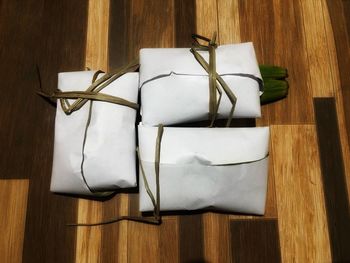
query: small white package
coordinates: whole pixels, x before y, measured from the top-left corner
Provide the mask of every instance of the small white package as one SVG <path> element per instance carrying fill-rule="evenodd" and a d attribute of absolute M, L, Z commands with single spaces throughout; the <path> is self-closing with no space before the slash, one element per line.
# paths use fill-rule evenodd
<path fill-rule="evenodd" d="M 164 128 L 160 144 L 159 181 L 160 191 L 160 211 L 210 209 L 264 215 L 267 188 L 268 166 L 269 127 L 247 128 L 165 128 Z M 156 196 L 156 188 L 155 157 L 157 134 L 158 128 L 138 125 L 140 161 L 151 192 Z M 145 187 L 145 183 L 140 169 L 140 211 L 150 211 L 154 209 L 153 205 Z"/>

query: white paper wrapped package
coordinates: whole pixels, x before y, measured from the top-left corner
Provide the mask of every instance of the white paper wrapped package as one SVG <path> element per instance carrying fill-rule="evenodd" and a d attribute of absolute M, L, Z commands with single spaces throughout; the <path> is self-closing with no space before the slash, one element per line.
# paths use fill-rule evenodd
<path fill-rule="evenodd" d="M 89 189 L 96 191 L 102 191 L 136 186 L 135 149 L 135 126 L 136 110 L 129 107 L 106 102 L 94 101 L 92 105 L 91 118 L 87 131 L 84 151 L 83 144 L 85 131 L 89 114 L 90 100 L 82 108 L 69 115 L 64 113 L 58 101 L 57 105 L 55 128 L 54 157 L 51 184 L 51 191 L 61 193 L 93 195 Z M 114 81 L 101 91 L 106 94 L 119 97 L 136 103 L 138 95 L 138 73 L 127 73 Z M 84 91 L 90 86 L 95 71 L 58 73 L 58 88 L 62 91 Z M 84 182 L 82 172 L 88 185 Z"/>
<path fill-rule="evenodd" d="M 257 128 L 165 128 L 161 139 L 160 162 L 160 211 L 210 209 L 264 215 L 267 186 L 268 161 L 269 129 L 264 127 Z M 155 197 L 156 195 L 155 166 L 154 162 L 157 132 L 157 127 L 147 127 L 139 125 L 139 139 L 140 157 L 150 189 Z M 153 211 L 153 205 L 146 191 L 143 179 L 140 175 L 140 211 Z"/>
<path fill-rule="evenodd" d="M 189 48 L 147 48 L 140 50 L 140 78 L 142 109 L 142 120 L 143 124 L 152 126 L 160 124 L 168 125 L 180 123 L 204 120 L 208 119 L 209 89 L 209 85 L 208 74 L 197 61 L 194 57 Z M 228 45 L 219 46 L 216 50 L 216 71 L 226 82 L 237 98 L 236 107 L 233 118 L 249 117 L 253 118 L 261 116 L 260 105 L 260 89 L 262 89 L 261 76 L 255 54 L 254 48 L 252 43 L 244 43 L 240 44 Z M 218 113 L 218 118 L 228 118 L 232 105 L 224 91 Z M 200 51 L 200 53 L 208 63 L 208 52 Z"/>

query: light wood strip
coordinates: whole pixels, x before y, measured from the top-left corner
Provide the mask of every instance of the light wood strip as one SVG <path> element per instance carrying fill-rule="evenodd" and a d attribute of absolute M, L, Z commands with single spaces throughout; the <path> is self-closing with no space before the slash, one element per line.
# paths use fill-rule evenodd
<path fill-rule="evenodd" d="M 85 61 L 85 66 L 93 70 L 101 69 L 102 70 L 107 71 L 108 67 L 108 36 L 109 14 L 109 0 L 89 0 L 88 16 L 88 20 Z M 76 262 L 101 262 L 102 226 L 96 226 L 94 227 L 78 227 L 77 231 L 76 248 Z M 103 220 L 103 202 L 97 201 L 79 199 L 78 204 L 78 209 L 77 222 L 99 222 Z"/>
<path fill-rule="evenodd" d="M 109 10 L 110 0 L 89 0 L 88 19 L 87 37 L 86 50 L 86 56 L 85 61 L 86 67 L 93 69 L 99 69 L 107 71 L 108 67 L 108 48 L 109 14 Z"/>
<path fill-rule="evenodd" d="M 316 131 L 314 125 L 283 125 L 271 127 L 272 153 L 276 158 L 274 168 L 276 184 L 276 192 L 279 223 L 280 242 L 283 262 L 331 262 L 331 258 L 328 233 L 320 166 L 316 135 Z"/>
<path fill-rule="evenodd" d="M 196 0 L 196 30 L 198 34 L 206 37 L 211 38 L 213 34 L 213 33 L 218 31 L 218 25 L 217 8 L 217 4 L 216 0 L 208 0 L 204 1 L 200 0 Z M 220 39 L 218 35 L 217 42 L 220 43 Z"/>
<path fill-rule="evenodd" d="M 300 0 L 301 11 L 301 15 L 303 22 L 303 39 L 308 60 L 308 72 L 311 86 L 314 97 L 327 97 L 335 95 L 332 83 L 333 76 L 331 68 L 335 58 L 334 55 L 334 51 L 335 47 L 330 47 L 328 42 L 328 34 L 332 34 L 332 32 L 326 31 L 325 21 L 323 10 L 324 6 L 324 0 L 312 0 L 304 1 Z M 333 49 L 329 52 L 329 48 Z M 315 10 L 319 10 L 316 13 Z M 333 56 L 330 56 L 332 52 Z"/>
<path fill-rule="evenodd" d="M 117 262 L 128 262 L 128 226 L 129 222 L 127 221 L 123 221 L 118 223 L 119 225 L 118 237 L 117 241 L 118 243 L 117 245 L 118 249 L 117 258 Z M 126 215 L 128 215 L 129 209 L 128 207 L 129 201 L 127 194 L 121 194 L 120 198 L 119 207 L 119 212 L 121 216 Z"/>
<path fill-rule="evenodd" d="M 162 219 L 163 221 L 159 228 L 160 237 L 159 238 L 160 261 L 162 263 L 175 263 L 179 262 L 179 224 L 177 216 L 167 216 Z"/>
<path fill-rule="evenodd" d="M 204 256 L 205 262 L 230 262 L 231 256 L 230 229 L 230 225 L 229 216 L 221 214 L 209 212 L 203 215 L 203 228 L 204 250 Z"/>
<path fill-rule="evenodd" d="M 11 263 L 22 262 L 22 255 L 24 235 L 26 217 L 29 180 L 25 179 L 21 180 L 13 179 L 0 180 L 0 231 L 1 235 L 0 242 L 0 249 L 1 261 L 7 263 L 7 262 Z"/>
<path fill-rule="evenodd" d="M 238 0 L 217 0 L 218 16 L 218 32 L 221 45 L 226 44 L 239 43 L 241 42 L 240 31 L 240 24 L 239 13 Z"/>
<path fill-rule="evenodd" d="M 92 227 L 78 227 L 77 231 L 76 250 L 76 259 L 75 261 L 80 263 L 87 262 L 101 262 L 101 248 L 102 230 L 102 226 L 96 226 Z M 102 206 L 100 201 L 94 201 L 79 199 L 78 204 L 78 222 L 100 222 L 102 219 Z"/>
<path fill-rule="evenodd" d="M 137 262 L 142 263 L 155 263 L 160 262 L 159 239 L 159 226 L 135 222 L 128 222 L 129 226 L 128 233 L 128 262 L 137 263 Z"/>

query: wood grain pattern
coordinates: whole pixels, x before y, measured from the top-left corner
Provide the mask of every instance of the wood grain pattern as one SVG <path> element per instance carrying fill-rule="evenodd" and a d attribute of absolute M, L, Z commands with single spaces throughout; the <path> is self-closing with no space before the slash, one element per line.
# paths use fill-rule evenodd
<path fill-rule="evenodd" d="M 175 12 L 174 16 L 175 30 L 174 28 L 175 34 L 175 40 L 174 47 L 189 47 L 191 44 L 191 34 L 196 33 L 196 21 L 195 17 L 196 7 L 196 0 L 175 0 L 174 3 L 174 12 Z"/>
<path fill-rule="evenodd" d="M 179 262 L 179 221 L 177 217 L 173 216 L 163 217 L 163 223 L 160 227 L 159 232 L 160 236 L 159 239 L 160 261 L 162 263 L 175 263 Z"/>
<path fill-rule="evenodd" d="M 335 41 L 338 64 L 338 68 L 339 72 L 341 87 L 341 95 L 344 101 L 343 105 L 344 109 L 345 122 L 347 131 L 348 141 L 350 141 L 350 104 L 345 102 L 349 101 L 350 97 L 350 76 L 347 69 L 350 68 L 350 59 L 349 61 L 350 53 L 350 22 L 349 24 L 350 6 L 349 1 L 334 0 L 336 1 L 327 0 L 327 5 L 331 23 L 333 31 L 333 36 Z"/>
<path fill-rule="evenodd" d="M 1 12 L 7 13 L 7 21 L 2 29 L 6 37 L 1 41 L 7 41 L 6 45 L 0 45 L 7 50 L 5 54 L 1 48 L 2 65 L 6 65 L 7 69 L 1 73 L 10 81 L 0 88 L 7 88 L 5 101 L 1 101 L 1 106 L 10 109 L 6 118 L 2 118 L 1 123 L 8 128 L 15 143 L 5 143 L 5 150 L 9 152 L 10 159 L 6 161 L 7 171 L 14 175 L 20 172 L 30 180 L 28 197 L 25 232 L 22 258 L 24 262 L 73 262 L 75 258 L 76 229 L 67 228 L 65 224 L 76 220 L 77 208 L 75 198 L 55 195 L 49 192 L 49 188 L 52 162 L 54 122 L 55 109 L 34 93 L 39 87 L 36 65 L 39 65 L 43 87 L 46 91 L 51 92 L 57 87 L 57 73 L 63 71 L 84 70 L 87 17 L 87 1 L 74 2 L 70 1 L 2 1 Z"/>
<path fill-rule="evenodd" d="M 307 1 L 300 1 L 302 19 L 303 21 L 303 39 L 308 61 L 309 86 L 311 86 L 313 95 L 315 97 L 323 97 L 334 96 L 333 82 L 334 64 L 336 64 L 335 57 L 331 55 L 334 51 L 333 43 L 328 42 L 328 37 L 330 32 L 326 32 L 325 17 L 324 11 L 325 5 L 325 1 L 321 0 L 311 0 Z M 315 10 L 319 10 L 319 12 L 315 12 Z"/>
<path fill-rule="evenodd" d="M 88 7 L 89 5 L 88 14 L 87 35 L 86 48 L 85 63 L 86 67 L 93 69 L 100 69 L 106 71 L 108 70 L 108 48 L 109 26 L 109 8 L 110 0 L 89 0 Z"/>
<path fill-rule="evenodd" d="M 274 160 L 274 167 L 279 227 L 279 232 L 281 247 L 282 262 L 331 262 L 331 257 L 329 243 L 327 219 L 323 199 L 323 189 L 318 151 L 316 130 L 313 125 L 275 125 L 271 127 L 272 153 L 276 158 Z"/>
<path fill-rule="evenodd" d="M 79 263 L 88 262 L 101 262 L 101 248 L 102 230 L 102 226 L 97 226 L 93 227 L 78 227 L 77 231 L 76 246 L 75 258 L 75 262 Z M 102 222 L 102 209 L 100 201 L 92 201 L 88 200 L 80 199 L 78 205 L 77 222 Z"/>
<path fill-rule="evenodd" d="M 314 102 L 318 140 L 321 164 L 322 177 L 324 186 L 325 202 L 328 220 L 328 228 L 331 246 L 332 258 L 335 262 L 340 261 L 350 261 L 350 252 L 348 248 L 350 241 L 350 210 L 344 170 L 344 166 L 341 149 L 339 131 L 334 98 L 315 98 Z"/>
<path fill-rule="evenodd" d="M 194 214 L 192 215 L 184 215 L 179 218 L 179 254 L 180 262 L 204 262 L 203 243 L 203 219 L 201 214 Z"/>
<path fill-rule="evenodd" d="M 256 219 L 251 220 L 248 219 L 244 220 L 232 220 L 230 230 L 231 228 L 232 256 L 232 262 L 263 263 L 263 262 L 270 263 L 281 262 L 280 245 L 279 246 L 278 227 L 277 220 L 273 219 L 256 220 Z M 246 249 L 248 246 L 250 249 Z"/>
<path fill-rule="evenodd" d="M 159 240 L 159 227 L 152 225 L 146 225 L 134 222 L 129 222 L 128 241 L 128 262 L 137 262 L 144 263 L 142 262 L 156 263 L 160 261 Z"/>
<path fill-rule="evenodd" d="M 348 73 L 350 66 L 350 0 L 259 0 L 130 0 L 84 0 L 78 1 L 58 0 L 0 0 L 0 72 L 2 79 L 0 102 L 0 230 L 6 237 L 0 241 L 1 261 L 8 262 L 145 262 L 220 262 L 253 261 L 256 254 L 260 263 L 269 254 L 269 263 L 280 257 L 282 262 L 343 262 L 347 260 L 348 226 L 350 186 L 350 77 Z M 247 215 L 206 213 L 185 213 L 165 215 L 161 226 L 157 227 L 124 221 L 103 227 L 83 228 L 71 228 L 64 225 L 70 222 L 99 220 L 121 215 L 138 214 L 138 190 L 122 191 L 110 200 L 99 202 L 52 194 L 49 189 L 52 160 L 54 119 L 55 109 L 34 94 L 39 86 L 35 65 L 39 66 L 44 90 L 51 92 L 56 88 L 57 72 L 83 70 L 86 66 L 111 70 L 121 66 L 137 56 L 139 47 L 189 47 L 192 41 L 189 34 L 196 32 L 210 37 L 214 31 L 218 31 L 218 40 L 221 44 L 244 41 L 254 41 L 259 63 L 275 64 L 287 67 L 289 71 L 290 94 L 287 99 L 262 107 L 262 119 L 235 121 L 234 126 L 255 126 L 272 125 L 271 134 L 269 180 L 265 215 L 260 217 Z M 317 140 L 317 134 L 322 141 L 327 140 L 326 145 Z M 4 216 L 4 206 L 11 215 Z M 316 118 L 312 101 L 316 102 Z M 15 237 L 7 244 L 7 236 Z"/>
<path fill-rule="evenodd" d="M 350 46 L 349 42 L 350 26 L 348 18 L 350 14 L 350 5 L 349 1 L 327 1 L 327 10 L 329 14 L 328 26 L 333 28 L 333 36 L 336 48 L 336 55 L 332 55 L 337 58 L 339 79 L 338 80 L 339 85 L 336 88 L 336 104 L 339 127 L 340 137 L 342 150 L 345 169 L 345 174 L 347 178 L 347 189 L 350 200 L 350 152 L 349 148 L 350 130 L 350 106 L 347 102 L 350 98 L 350 78 L 346 71 L 346 67 L 350 67 L 349 57 L 350 55 Z"/>
<path fill-rule="evenodd" d="M 218 32 L 221 45 L 226 44 L 239 43 L 241 42 L 240 31 L 240 22 L 239 13 L 238 0 L 217 0 L 218 18 Z"/>
<path fill-rule="evenodd" d="M 205 262 L 230 262 L 231 256 L 231 246 L 230 230 L 230 226 L 229 215 L 226 215 L 208 212 L 203 215 L 203 226 L 204 254 L 204 258 Z"/>
<path fill-rule="evenodd" d="M 0 240 L 0 254 L 4 263 L 18 263 L 22 262 L 22 254 L 26 213 L 27 209 L 27 197 L 29 185 L 29 180 L 25 179 L 18 180 L 13 179 L 11 180 L 0 180 L 0 232 L 2 236 Z"/>
<path fill-rule="evenodd" d="M 196 28 L 197 34 L 211 38 L 213 33 L 218 31 L 218 27 L 217 6 L 217 1 L 215 0 L 205 0 L 207 1 L 196 0 Z M 220 42 L 220 37 L 218 36 L 217 40 L 219 44 Z"/>
<path fill-rule="evenodd" d="M 273 64 L 282 66 L 287 68 L 289 73 L 288 82 L 292 88 L 286 99 L 263 107 L 263 116 L 269 120 L 269 124 L 313 123 L 312 92 L 308 75 L 308 69 L 307 56 L 303 39 L 303 23 L 301 15 L 301 9 L 299 1 L 265 0 L 259 1 L 258 5 L 251 1 L 240 0 L 239 3 L 240 25 L 241 38 L 242 42 L 253 41 L 256 51 L 258 60 L 260 64 Z"/>

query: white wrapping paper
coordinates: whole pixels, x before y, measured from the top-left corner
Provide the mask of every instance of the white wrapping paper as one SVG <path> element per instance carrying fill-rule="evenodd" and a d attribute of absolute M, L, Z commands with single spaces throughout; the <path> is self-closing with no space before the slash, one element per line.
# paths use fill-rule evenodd
<path fill-rule="evenodd" d="M 140 78 L 142 109 L 142 122 L 146 125 L 154 126 L 160 124 L 168 125 L 180 123 L 204 120 L 208 119 L 209 91 L 209 85 L 208 74 L 196 60 L 188 48 L 148 48 L 140 50 Z M 234 116 L 235 118 L 248 117 L 254 118 L 261 116 L 260 107 L 260 97 L 259 84 L 256 78 L 261 80 L 261 76 L 255 54 L 254 48 L 252 43 L 244 43 L 240 44 L 228 45 L 219 46 L 216 50 L 216 71 L 225 81 L 236 96 L 237 100 Z M 223 95 L 218 112 L 218 118 L 227 118 L 232 106 L 226 94 L 223 91 Z M 199 52 L 208 62 L 208 52 Z M 249 74 L 254 78 L 239 76 L 234 74 Z"/>
<path fill-rule="evenodd" d="M 160 207 L 162 211 L 173 210 L 194 210 L 207 208 L 253 214 L 264 214 L 267 186 L 269 131 L 267 127 L 257 128 L 165 128 L 161 142 L 160 161 Z M 155 169 L 154 163 L 157 127 L 146 127 L 139 124 L 139 138 L 140 158 L 151 190 L 156 196 Z M 153 211 L 153 206 L 145 188 L 142 176 L 140 176 L 140 211 Z"/>
<path fill-rule="evenodd" d="M 89 187 L 96 191 L 102 191 L 136 186 L 135 149 L 135 125 L 136 111 L 128 107 L 106 102 L 93 101 L 91 122 L 88 128 L 84 152 L 83 172 Z M 58 101 L 57 106 L 55 128 L 54 157 L 51 184 L 51 191 L 61 193 L 92 195 L 83 180 L 81 166 L 83 155 L 82 151 L 84 134 L 88 117 L 90 100 L 82 108 L 68 116 L 64 113 Z M 138 73 L 127 73 L 114 81 L 100 92 L 122 98 L 136 103 L 138 95 Z M 84 91 L 90 86 L 95 71 L 58 73 L 58 88 L 62 91 Z"/>

